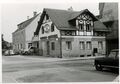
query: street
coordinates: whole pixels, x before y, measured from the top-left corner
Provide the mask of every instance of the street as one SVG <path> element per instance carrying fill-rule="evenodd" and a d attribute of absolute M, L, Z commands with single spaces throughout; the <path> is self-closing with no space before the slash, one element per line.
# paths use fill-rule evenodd
<path fill-rule="evenodd" d="M 118 75 L 119 74 L 112 71 L 107 70 L 101 71 L 96 71 L 93 65 L 94 61 L 94 59 L 85 59 L 68 60 L 64 60 L 60 58 L 54 58 L 38 56 L 23 56 L 17 55 L 19 56 L 2 56 L 2 79 L 3 83 L 26 83 L 49 82 L 112 82 Z"/>

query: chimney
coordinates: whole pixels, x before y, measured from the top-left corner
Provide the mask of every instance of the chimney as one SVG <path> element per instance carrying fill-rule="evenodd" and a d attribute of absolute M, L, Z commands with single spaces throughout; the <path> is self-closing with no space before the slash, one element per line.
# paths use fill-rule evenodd
<path fill-rule="evenodd" d="M 27 21 L 29 18 L 29 16 L 27 16 Z"/>
<path fill-rule="evenodd" d="M 68 7 L 68 11 L 73 11 L 72 5 L 69 9 Z"/>
<path fill-rule="evenodd" d="M 33 13 L 33 17 L 37 15 L 37 12 L 35 10 Z"/>

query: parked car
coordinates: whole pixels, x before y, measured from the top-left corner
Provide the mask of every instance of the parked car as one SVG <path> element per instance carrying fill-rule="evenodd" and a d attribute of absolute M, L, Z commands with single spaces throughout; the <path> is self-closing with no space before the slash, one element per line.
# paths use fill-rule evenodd
<path fill-rule="evenodd" d="M 119 50 L 117 49 L 113 49 L 115 50 L 112 50 L 108 56 L 100 58 L 96 58 L 94 62 L 94 63 L 96 70 L 100 70 L 99 71 L 103 70 L 103 68 L 105 68 L 118 69 L 119 71 Z"/>
<path fill-rule="evenodd" d="M 6 56 L 14 55 L 14 54 L 13 50 L 6 50 L 4 54 Z"/>
<path fill-rule="evenodd" d="M 33 47 L 31 46 L 30 48 L 26 49 L 21 53 L 24 55 L 28 55 L 34 53 L 35 47 Z"/>

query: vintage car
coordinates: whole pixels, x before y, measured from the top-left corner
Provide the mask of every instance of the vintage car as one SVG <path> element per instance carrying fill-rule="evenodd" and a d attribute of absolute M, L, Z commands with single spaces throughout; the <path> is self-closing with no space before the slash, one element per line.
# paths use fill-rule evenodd
<path fill-rule="evenodd" d="M 14 54 L 13 50 L 6 50 L 4 54 L 5 56 L 9 56 L 14 55 Z"/>
<path fill-rule="evenodd" d="M 29 48 L 24 50 L 22 53 L 24 55 L 29 55 L 33 53 L 34 53 L 35 47 L 32 46 L 30 47 Z"/>
<path fill-rule="evenodd" d="M 103 70 L 103 68 L 117 69 L 119 70 L 119 50 L 117 49 L 113 49 L 115 50 L 112 50 L 108 56 L 100 58 L 96 58 L 94 62 L 94 63 L 96 70 L 100 70 L 99 71 Z"/>

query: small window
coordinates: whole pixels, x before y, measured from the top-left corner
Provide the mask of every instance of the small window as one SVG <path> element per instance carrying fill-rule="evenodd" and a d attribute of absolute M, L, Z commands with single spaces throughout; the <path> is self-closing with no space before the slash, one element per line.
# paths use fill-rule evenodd
<path fill-rule="evenodd" d="M 87 57 L 90 57 L 92 55 L 87 55 Z"/>
<path fill-rule="evenodd" d="M 32 45 L 32 43 L 28 43 L 28 47 L 29 49 Z"/>
<path fill-rule="evenodd" d="M 54 24 L 52 22 L 51 27 L 51 32 L 54 32 Z"/>
<path fill-rule="evenodd" d="M 84 41 L 80 41 L 80 43 L 79 41 L 80 49 L 85 49 L 85 45 Z"/>
<path fill-rule="evenodd" d="M 67 50 L 72 50 L 72 45 L 71 41 L 66 41 L 66 43 L 67 47 L 66 45 Z"/>
<path fill-rule="evenodd" d="M 21 45 L 21 50 L 22 48 L 22 43 Z"/>
<path fill-rule="evenodd" d="M 98 41 L 98 47 L 99 49 L 103 49 L 103 42 L 102 41 Z"/>
<path fill-rule="evenodd" d="M 48 14 L 46 14 L 46 20 L 50 19 L 49 18 Z"/>
<path fill-rule="evenodd" d="M 53 41 L 51 44 L 51 50 L 55 50 L 55 43 Z"/>
<path fill-rule="evenodd" d="M 82 31 L 84 30 L 83 25 L 84 24 L 79 24 L 79 30 Z"/>
<path fill-rule="evenodd" d="M 72 35 L 72 31 L 65 31 L 65 35 L 69 35 L 67 36 Z"/>
<path fill-rule="evenodd" d="M 86 55 L 80 55 L 80 57 L 84 57 Z"/>
<path fill-rule="evenodd" d="M 116 52 L 111 52 L 109 55 L 110 58 L 114 58 L 114 60 L 116 56 Z"/>
<path fill-rule="evenodd" d="M 89 33 L 90 29 L 90 24 L 86 24 L 86 31 L 88 31 Z"/>
<path fill-rule="evenodd" d="M 18 50 L 19 48 L 19 43 L 18 45 Z"/>
<path fill-rule="evenodd" d="M 88 41 L 86 47 L 88 49 L 92 49 L 92 46 L 90 41 Z"/>
<path fill-rule="evenodd" d="M 44 27 L 42 25 L 42 34 L 44 34 Z"/>

